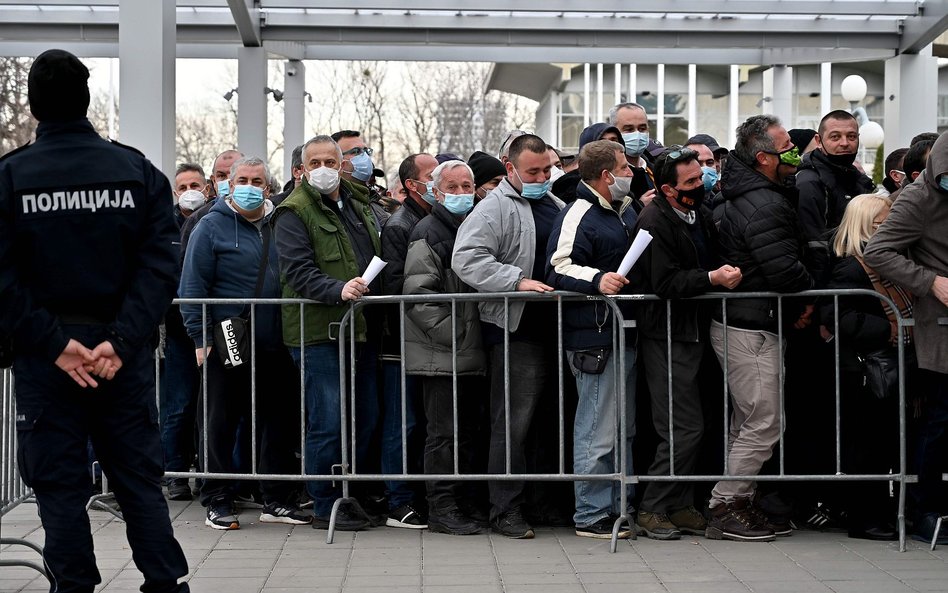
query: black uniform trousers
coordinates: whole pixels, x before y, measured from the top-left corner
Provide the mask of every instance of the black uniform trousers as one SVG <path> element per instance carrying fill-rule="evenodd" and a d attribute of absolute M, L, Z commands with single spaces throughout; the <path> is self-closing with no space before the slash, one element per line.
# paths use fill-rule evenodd
<path fill-rule="evenodd" d="M 17 410 L 18 461 L 20 474 L 34 492 L 46 537 L 44 559 L 53 580 L 51 591 L 58 593 L 91 593 L 101 580 L 96 564 L 86 505 L 92 492 L 88 469 L 87 446 L 90 437 L 97 457 L 122 510 L 133 560 L 144 576 L 143 593 L 189 592 L 187 583 L 176 584 L 188 571 L 187 561 L 173 533 L 166 502 L 159 483 L 164 471 L 155 394 L 155 369 L 152 349 L 147 346 L 127 359 L 112 381 L 98 380 L 99 388 L 82 388 L 51 362 L 28 355 L 16 356 L 14 370 Z M 92 349 L 105 338 L 103 326 L 64 326 L 67 334 Z"/>

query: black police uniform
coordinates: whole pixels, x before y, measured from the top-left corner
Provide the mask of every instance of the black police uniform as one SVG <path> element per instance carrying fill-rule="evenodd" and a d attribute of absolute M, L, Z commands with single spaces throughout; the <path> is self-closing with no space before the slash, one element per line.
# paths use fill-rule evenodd
<path fill-rule="evenodd" d="M 89 437 L 123 512 L 133 559 L 145 579 L 142 592 L 189 591 L 176 580 L 188 573 L 187 562 L 174 536 L 160 485 L 163 467 L 155 401 L 154 359 L 155 331 L 175 292 L 178 273 L 177 232 L 170 207 L 171 189 L 168 179 L 137 151 L 100 138 L 86 118 L 63 121 L 40 121 L 35 142 L 0 159 L 0 338 L 13 336 L 19 468 L 24 481 L 34 489 L 46 537 L 44 556 L 56 592 L 91 592 L 101 580 L 96 566 L 86 506 L 91 490 L 85 449 Z M 71 337 L 90 349 L 107 339 L 124 364 L 112 381 L 98 380 L 99 388 L 82 388 L 53 364 Z"/>

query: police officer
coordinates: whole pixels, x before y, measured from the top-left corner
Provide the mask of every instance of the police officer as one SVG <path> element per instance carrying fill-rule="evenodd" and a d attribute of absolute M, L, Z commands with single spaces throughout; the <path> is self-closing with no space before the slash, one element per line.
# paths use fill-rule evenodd
<path fill-rule="evenodd" d="M 91 593 L 101 580 L 96 566 L 86 504 L 91 492 L 85 451 L 89 438 L 123 512 L 133 559 L 144 578 L 143 592 L 188 592 L 188 585 L 176 581 L 188 572 L 186 560 L 173 532 L 159 482 L 163 471 L 155 401 L 153 349 L 155 331 L 175 292 L 177 269 L 171 187 L 167 179 L 136 150 L 102 140 L 85 117 L 89 103 L 88 70 L 72 53 L 51 49 L 37 57 L 29 73 L 28 92 L 31 111 L 39 122 L 35 142 L 0 159 L 0 340 L 13 338 L 19 469 L 24 481 L 33 488 L 46 536 L 44 559 L 52 579 L 51 591 Z"/>

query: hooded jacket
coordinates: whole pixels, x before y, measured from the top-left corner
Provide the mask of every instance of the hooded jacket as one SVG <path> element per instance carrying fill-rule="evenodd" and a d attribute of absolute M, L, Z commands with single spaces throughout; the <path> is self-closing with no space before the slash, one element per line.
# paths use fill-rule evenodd
<path fill-rule="evenodd" d="M 867 264 L 883 277 L 910 290 L 917 297 L 913 313 L 915 320 L 914 336 L 919 367 L 941 373 L 948 373 L 948 325 L 939 325 L 939 319 L 948 317 L 948 308 L 932 294 L 931 288 L 936 276 L 948 277 L 948 193 L 939 187 L 938 178 L 948 174 L 948 135 L 942 134 L 932 147 L 925 170 L 914 183 L 904 188 L 893 205 L 888 218 L 870 240 L 864 252 L 864 258 Z"/>
<path fill-rule="evenodd" d="M 230 207 L 226 200 L 218 200 L 194 229 L 185 256 L 179 291 L 180 298 L 254 298 L 256 285 L 262 259 L 264 232 L 271 232 L 263 227 L 269 225 L 273 205 L 268 205 L 269 211 L 261 222 L 261 226 L 247 220 Z M 281 317 L 279 305 L 257 305 L 255 311 L 257 349 L 277 350 L 282 347 Z M 266 272 L 260 298 L 280 298 L 280 287 L 278 257 L 275 243 L 271 236 Z M 207 305 L 207 338 L 213 340 L 213 326 L 226 318 L 240 316 L 249 319 L 250 305 Z M 182 304 L 180 308 L 188 335 L 198 348 L 203 346 L 202 305 Z"/>
<path fill-rule="evenodd" d="M 531 205 L 505 178 L 465 219 L 459 228 L 452 256 L 452 267 L 459 279 L 479 292 L 515 292 L 521 279 L 530 277 L 534 269 L 536 253 L 536 228 Z M 482 321 L 504 328 L 504 303 L 500 301 L 480 302 L 479 308 Z M 524 309 L 524 301 L 513 301 L 509 306 L 508 332 L 517 332 Z M 551 194 L 547 194 L 561 210 L 564 206 L 563 202 Z"/>
<path fill-rule="evenodd" d="M 810 273 L 804 264 L 805 250 L 796 211 L 796 190 L 792 187 L 777 184 L 739 159 L 732 151 L 725 164 L 721 182 L 724 201 L 719 229 L 719 254 L 722 260 L 742 270 L 742 282 L 734 292 L 750 292 L 767 291 L 790 293 L 810 289 L 813 283 Z M 740 328 L 776 332 L 778 318 L 777 301 L 773 299 L 728 299 L 727 325 Z M 796 318 L 793 312 L 784 307 L 784 323 L 792 323 Z M 722 318 L 720 309 L 715 307 L 712 316 L 721 322 Z"/>

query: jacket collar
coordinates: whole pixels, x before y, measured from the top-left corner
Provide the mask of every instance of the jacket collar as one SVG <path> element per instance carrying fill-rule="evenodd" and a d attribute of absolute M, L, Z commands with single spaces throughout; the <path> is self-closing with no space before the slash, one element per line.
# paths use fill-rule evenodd
<path fill-rule="evenodd" d="M 431 215 L 437 220 L 445 225 L 446 225 L 455 235 L 463 219 L 464 218 L 454 215 L 450 211 L 440 203 L 438 202 L 433 205 Z"/>
<path fill-rule="evenodd" d="M 64 121 L 43 121 L 38 124 L 36 130 L 36 138 L 38 139 L 47 134 L 82 133 L 88 133 L 97 134 L 90 121 L 86 118 Z"/>
<path fill-rule="evenodd" d="M 414 214 L 416 218 L 421 219 L 430 214 L 410 196 L 406 196 L 402 203 L 401 207 L 407 209 Z"/>

